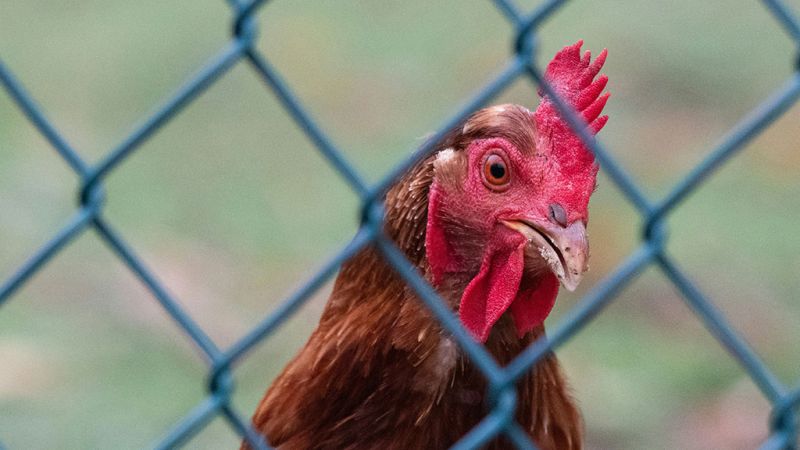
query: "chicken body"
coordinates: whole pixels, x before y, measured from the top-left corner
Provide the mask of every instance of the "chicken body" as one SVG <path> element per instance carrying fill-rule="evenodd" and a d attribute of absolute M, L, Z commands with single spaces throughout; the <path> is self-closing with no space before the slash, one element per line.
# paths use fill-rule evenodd
<path fill-rule="evenodd" d="M 559 282 L 572 289 L 586 269 L 588 254 L 585 231 L 588 204 L 597 169 L 590 154 L 555 113 L 546 97 L 535 113 L 514 104 L 481 109 L 442 140 L 433 155 L 413 168 L 387 192 L 385 230 L 450 306 L 477 340 L 482 341 L 500 365 L 505 365 L 544 332 L 543 322 L 554 302 Z M 486 379 L 374 247 L 367 247 L 343 265 L 317 329 L 307 343 L 272 384 L 253 417 L 253 424 L 273 447 L 288 450 L 311 449 L 445 449 L 455 443 L 484 418 L 490 410 Z M 541 449 L 577 449 L 582 447 L 582 423 L 554 354 L 547 355 L 517 382 L 516 420 Z M 548 68 L 548 77 L 596 133 L 608 118 L 598 116 L 608 95 L 600 96 L 605 84 L 604 76 L 593 82 L 605 56 L 603 52 L 591 65 L 588 53 L 581 58 L 580 43 L 562 50 Z M 492 441 L 488 448 L 514 448 L 503 436 Z"/>
<path fill-rule="evenodd" d="M 259 406 L 253 420 L 254 426 L 268 437 L 270 445 L 287 450 L 314 449 L 445 449 L 462 437 L 489 412 L 485 379 L 434 319 L 421 302 L 373 248 L 367 248 L 343 266 L 319 325 L 305 346 L 273 384 Z M 575 449 L 581 441 L 581 425 L 578 412 L 568 395 L 556 358 L 550 354 L 519 382 L 517 419 L 543 449 Z M 544 331 L 541 327 L 519 340 L 508 318 L 503 318 L 485 344 L 501 365 L 508 362 Z M 409 192 L 402 182 L 389 195 L 387 218 L 409 216 L 425 210 L 426 191 Z M 415 263 L 424 264 L 424 251 L 419 230 L 403 229 L 388 230 Z M 462 280 L 441 290 L 442 296 L 456 306 L 466 283 Z M 510 448 L 507 442 L 499 440 L 490 448 Z M 419 175 L 432 170 L 431 163 L 425 163 Z"/>

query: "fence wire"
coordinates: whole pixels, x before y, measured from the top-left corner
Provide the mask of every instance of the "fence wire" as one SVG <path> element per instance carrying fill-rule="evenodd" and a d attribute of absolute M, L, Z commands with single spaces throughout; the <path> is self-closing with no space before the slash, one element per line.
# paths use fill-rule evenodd
<path fill-rule="evenodd" d="M 585 132 L 576 113 L 553 92 L 535 61 L 538 28 L 568 0 L 548 0 L 526 13 L 510 0 L 494 0 L 495 7 L 506 17 L 513 33 L 512 54 L 501 72 L 438 129 L 436 135 L 374 186 L 366 182 L 312 118 L 281 75 L 255 47 L 256 26 L 255 15 L 265 5 L 265 0 L 228 0 L 234 14 L 231 41 L 212 58 L 97 164 L 88 164 L 56 128 L 5 64 L 0 59 L 0 81 L 17 105 L 80 179 L 78 208 L 69 220 L 0 287 L 0 306 L 71 241 L 92 228 L 120 259 L 145 285 L 178 326 L 203 351 L 209 368 L 208 395 L 157 443 L 156 449 L 169 449 L 183 446 L 217 416 L 222 416 L 233 429 L 256 449 L 271 448 L 231 403 L 234 379 L 233 368 L 253 347 L 265 339 L 334 275 L 341 264 L 365 246 L 375 244 L 388 262 L 428 306 L 486 378 L 496 401 L 487 416 L 451 448 L 477 449 L 502 433 L 519 449 L 536 448 L 514 419 L 516 400 L 515 381 L 547 353 L 569 339 L 597 315 L 645 268 L 654 264 L 683 294 L 683 299 L 710 332 L 740 365 L 772 405 L 770 434 L 760 449 L 797 449 L 800 387 L 785 387 L 723 315 L 666 252 L 665 221 L 678 205 L 728 160 L 792 106 L 800 96 L 800 22 L 781 0 L 761 1 L 798 47 L 794 72 L 784 84 L 732 128 L 706 158 L 681 179 L 666 196 L 656 201 L 649 199 L 601 143 Z M 533 343 L 506 367 L 499 367 L 484 347 L 472 339 L 453 313 L 383 231 L 383 195 L 397 178 L 432 151 L 436 142 L 448 131 L 521 78 L 527 78 L 549 95 L 574 131 L 595 154 L 603 170 L 643 218 L 641 244 L 617 268 L 584 297 L 548 335 Z M 286 111 L 359 198 L 362 210 L 362 223 L 354 239 L 244 337 L 229 348 L 221 350 L 167 290 L 112 225 L 102 215 L 104 203 L 103 181 L 117 166 L 239 62 L 249 65 L 279 100 Z"/>

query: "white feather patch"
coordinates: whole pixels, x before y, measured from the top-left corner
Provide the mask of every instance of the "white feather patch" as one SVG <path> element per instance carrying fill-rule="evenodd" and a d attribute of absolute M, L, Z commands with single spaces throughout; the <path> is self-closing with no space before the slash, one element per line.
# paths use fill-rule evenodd
<path fill-rule="evenodd" d="M 440 167 L 443 165 L 447 164 L 455 158 L 456 156 L 455 150 L 452 148 L 449 148 L 442 150 L 438 153 L 436 158 L 434 162 L 434 167 Z"/>
<path fill-rule="evenodd" d="M 418 391 L 433 394 L 432 400 L 437 401 L 443 394 L 450 384 L 459 358 L 459 351 L 457 345 L 449 338 L 441 336 L 439 341 L 429 354 L 425 355 L 419 370 L 415 377 L 414 389 Z"/>
<path fill-rule="evenodd" d="M 437 363 L 435 367 L 439 378 L 445 380 L 449 378 L 450 374 L 455 367 L 458 356 L 458 347 L 450 338 L 442 337 L 439 343 L 436 354 Z"/>

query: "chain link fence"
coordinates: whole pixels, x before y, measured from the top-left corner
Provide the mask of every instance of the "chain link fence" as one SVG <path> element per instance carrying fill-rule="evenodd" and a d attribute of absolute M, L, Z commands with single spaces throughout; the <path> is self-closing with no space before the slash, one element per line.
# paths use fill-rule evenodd
<path fill-rule="evenodd" d="M 763 0 L 764 5 L 797 45 L 794 73 L 785 83 L 737 124 L 712 151 L 662 198 L 655 200 L 648 198 L 601 143 L 585 132 L 575 112 L 555 96 L 536 63 L 538 29 L 567 0 L 547 0 L 532 11 L 522 11 L 509 0 L 494 0 L 494 5 L 507 18 L 514 39 L 512 53 L 499 75 L 475 94 L 450 120 L 438 127 L 438 133 L 379 182 L 371 185 L 356 171 L 309 114 L 276 69 L 253 45 L 258 29 L 254 18 L 266 1 L 229 0 L 234 15 L 231 40 L 195 76 L 184 83 L 162 106 L 96 164 L 88 164 L 50 121 L 8 67 L 0 60 L 0 81 L 21 110 L 81 180 L 78 207 L 69 220 L 0 287 L 0 304 L 4 303 L 57 253 L 87 230 L 94 229 L 130 271 L 140 279 L 180 329 L 188 335 L 206 357 L 209 370 L 208 395 L 175 426 L 158 445 L 159 449 L 177 448 L 187 443 L 215 417 L 220 416 L 256 449 L 270 448 L 249 425 L 247 418 L 231 405 L 234 377 L 233 366 L 277 328 L 334 275 L 341 264 L 367 245 L 375 245 L 394 269 L 405 279 L 486 377 L 496 400 L 488 415 L 452 448 L 476 449 L 502 433 L 520 449 L 536 448 L 514 419 L 516 399 L 515 381 L 551 350 L 564 343 L 588 323 L 648 266 L 656 266 L 681 292 L 686 303 L 716 339 L 740 365 L 772 406 L 771 432 L 761 449 L 793 449 L 797 448 L 800 388 L 784 386 L 703 292 L 699 290 L 667 252 L 665 220 L 681 202 L 750 141 L 790 108 L 800 96 L 800 22 L 781 0 Z M 603 170 L 644 220 L 640 245 L 567 314 L 547 336 L 535 342 L 506 367 L 499 367 L 483 346 L 472 340 L 458 320 L 383 231 L 382 196 L 399 176 L 432 151 L 434 145 L 446 132 L 509 87 L 514 82 L 526 76 L 550 96 L 563 116 L 596 156 Z M 220 348 L 167 291 L 112 224 L 103 217 L 104 199 L 103 181 L 150 137 L 238 63 L 248 64 L 280 101 L 286 111 L 361 201 L 362 221 L 356 237 L 244 337 L 228 348 Z"/>

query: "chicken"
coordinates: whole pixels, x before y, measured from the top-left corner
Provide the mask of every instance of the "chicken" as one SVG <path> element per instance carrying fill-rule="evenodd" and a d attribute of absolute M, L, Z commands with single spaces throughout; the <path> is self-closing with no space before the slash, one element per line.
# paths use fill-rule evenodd
<path fill-rule="evenodd" d="M 504 366 L 544 332 L 543 322 L 553 307 L 560 283 L 573 290 L 587 268 L 588 248 L 586 229 L 588 204 L 598 169 L 593 157 L 561 117 L 546 95 L 534 113 L 518 105 L 501 105 L 479 110 L 446 136 L 428 159 L 423 160 L 401 178 L 386 194 L 386 232 L 458 315 L 465 328 Z M 445 449 L 457 441 L 488 413 L 487 381 L 417 297 L 374 248 L 369 246 L 343 265 L 318 326 L 307 343 L 272 384 L 251 420 L 271 445 L 283 449 Z M 554 355 L 549 354 L 518 381 L 517 421 L 540 449 L 575 449 L 582 447 L 582 420 Z M 596 77 L 606 57 L 605 49 L 593 62 L 588 51 L 581 56 L 581 41 L 560 51 L 549 64 L 545 75 L 557 94 L 578 111 L 594 134 L 604 126 L 608 116 L 599 116 L 608 98 L 605 75 Z M 489 448 L 509 448 L 511 443 L 501 436 L 491 443 Z"/>

